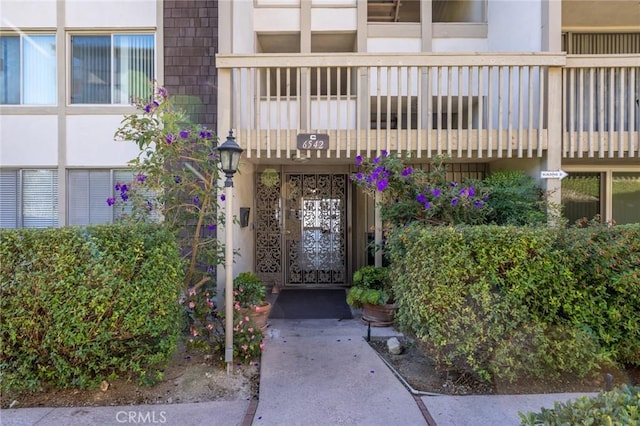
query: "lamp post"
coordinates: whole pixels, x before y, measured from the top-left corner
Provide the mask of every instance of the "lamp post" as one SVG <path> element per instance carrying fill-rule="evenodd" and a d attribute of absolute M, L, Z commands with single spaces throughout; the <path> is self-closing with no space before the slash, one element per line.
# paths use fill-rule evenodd
<path fill-rule="evenodd" d="M 225 270 L 226 274 L 225 283 L 225 361 L 227 365 L 227 374 L 231 373 L 233 358 L 233 259 L 232 207 L 233 185 L 233 176 L 237 171 L 240 158 L 243 150 L 235 141 L 232 130 L 230 130 L 225 142 L 217 148 L 219 155 L 222 171 L 226 174 L 225 189 Z"/>

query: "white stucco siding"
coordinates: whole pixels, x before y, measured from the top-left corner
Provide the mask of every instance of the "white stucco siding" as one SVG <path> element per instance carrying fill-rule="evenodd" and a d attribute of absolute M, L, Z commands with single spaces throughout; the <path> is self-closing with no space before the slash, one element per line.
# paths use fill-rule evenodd
<path fill-rule="evenodd" d="M 444 38 L 440 39 L 432 39 L 432 51 L 436 53 L 441 52 L 447 53 L 454 52 L 487 52 L 489 49 L 489 43 L 487 39 L 472 39 L 450 38 Z"/>
<path fill-rule="evenodd" d="M 0 0 L 0 27 L 5 28 L 55 28 L 57 19 L 56 8 L 56 0 Z"/>
<path fill-rule="evenodd" d="M 357 8 L 314 8 L 311 12 L 311 31 L 355 31 L 357 27 Z"/>
<path fill-rule="evenodd" d="M 498 1 L 489 1 L 487 7 L 489 52 L 536 52 L 541 51 L 542 17 L 542 0 L 500 0 Z"/>
<path fill-rule="evenodd" d="M 421 40 L 418 38 L 369 38 L 367 41 L 367 52 L 374 53 L 386 53 L 409 52 L 413 52 L 417 53 L 421 51 Z"/>
<path fill-rule="evenodd" d="M 66 0 L 65 9 L 66 26 L 69 28 L 155 28 L 157 25 L 157 13 L 156 9 L 160 3 L 154 0 Z"/>
<path fill-rule="evenodd" d="M 138 149 L 134 142 L 114 141 L 114 133 L 120 125 L 123 115 L 102 115 L 82 116 L 68 116 L 67 121 L 67 144 L 66 148 L 67 158 L 67 165 L 71 167 L 112 167 L 123 166 L 137 155 Z"/>
<path fill-rule="evenodd" d="M 253 13 L 254 31 L 259 32 L 295 31 L 300 31 L 300 8 L 256 8 Z M 236 24 L 242 25 L 242 17 L 236 17 Z"/>
<path fill-rule="evenodd" d="M 58 148 L 57 139 L 58 135 L 57 116 L 51 115 L 0 115 L 0 167 L 24 167 L 57 166 Z"/>

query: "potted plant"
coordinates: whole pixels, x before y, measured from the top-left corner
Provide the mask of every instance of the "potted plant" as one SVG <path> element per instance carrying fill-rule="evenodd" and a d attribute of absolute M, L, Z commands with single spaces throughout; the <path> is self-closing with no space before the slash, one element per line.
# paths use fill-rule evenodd
<path fill-rule="evenodd" d="M 266 289 L 260 278 L 254 272 L 242 272 L 234 279 L 233 284 L 235 307 L 242 315 L 248 316 L 253 319 L 257 326 L 262 329 L 266 328 L 268 318 L 271 308 L 271 304 L 266 301 Z"/>
<path fill-rule="evenodd" d="M 387 267 L 378 267 L 369 265 L 361 268 L 354 272 L 352 282 L 353 284 L 347 296 L 347 303 L 356 308 L 362 308 L 362 320 L 368 323 L 372 326 L 379 326 L 377 327 L 390 326 L 393 322 L 393 318 L 395 310 L 394 300 L 389 278 L 389 272 Z"/>

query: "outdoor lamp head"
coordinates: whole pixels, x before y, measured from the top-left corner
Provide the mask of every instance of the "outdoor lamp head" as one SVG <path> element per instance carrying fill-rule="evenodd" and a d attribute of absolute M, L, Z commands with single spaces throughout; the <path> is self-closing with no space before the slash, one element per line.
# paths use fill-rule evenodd
<path fill-rule="evenodd" d="M 240 158 L 243 150 L 235 141 L 232 130 L 230 130 L 225 142 L 217 148 L 219 152 L 221 167 L 227 177 L 231 177 L 237 171 Z"/>

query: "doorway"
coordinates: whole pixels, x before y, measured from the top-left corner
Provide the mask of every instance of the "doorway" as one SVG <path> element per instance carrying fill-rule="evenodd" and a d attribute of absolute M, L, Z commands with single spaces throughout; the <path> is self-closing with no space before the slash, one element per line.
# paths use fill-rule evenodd
<path fill-rule="evenodd" d="M 346 173 L 280 173 L 271 168 L 268 175 L 259 172 L 256 181 L 257 186 L 256 209 L 256 271 L 265 282 L 293 288 L 330 288 L 343 287 L 349 284 L 347 277 L 348 265 L 347 197 L 349 180 Z"/>

